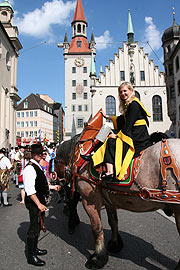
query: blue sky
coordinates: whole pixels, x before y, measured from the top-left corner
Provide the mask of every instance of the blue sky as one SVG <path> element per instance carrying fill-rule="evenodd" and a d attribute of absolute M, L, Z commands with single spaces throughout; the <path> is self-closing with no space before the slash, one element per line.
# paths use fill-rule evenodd
<path fill-rule="evenodd" d="M 64 64 L 63 51 L 57 47 L 58 43 L 63 42 L 66 29 L 68 34 L 69 41 L 71 41 L 71 22 L 73 18 L 76 4 L 76 0 L 72 1 L 64 0 L 9 0 L 13 7 L 15 13 L 14 24 L 18 26 L 19 32 L 19 38 L 23 48 L 20 52 L 18 63 L 18 68 L 17 87 L 19 91 L 19 96 L 23 99 L 31 93 L 47 94 L 57 102 L 62 103 L 64 108 Z M 171 26 L 173 22 L 172 7 L 175 7 L 176 17 L 176 22 L 180 24 L 180 0 L 153 0 L 149 1 L 141 0 L 136 1 L 132 0 L 121 1 L 119 0 L 82 0 L 83 7 L 88 24 L 88 40 L 90 40 L 92 27 L 95 37 L 97 50 L 96 59 L 96 73 L 99 74 L 101 64 L 104 70 L 105 65 L 109 65 L 109 60 L 114 58 L 114 53 L 118 51 L 118 47 L 122 47 L 122 41 L 127 39 L 127 31 L 128 9 L 130 9 L 136 41 L 139 41 L 140 45 L 144 47 L 144 51 L 149 53 L 150 58 L 154 59 L 155 64 L 160 66 L 160 70 L 163 70 L 163 51 L 161 45 L 161 38 L 165 29 Z M 145 43 L 148 41 L 154 51 Z"/>

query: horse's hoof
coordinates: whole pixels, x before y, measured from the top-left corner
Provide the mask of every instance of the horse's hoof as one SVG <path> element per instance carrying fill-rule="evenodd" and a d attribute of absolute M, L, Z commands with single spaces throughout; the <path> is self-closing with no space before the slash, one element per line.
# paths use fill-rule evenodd
<path fill-rule="evenodd" d="M 98 254 L 98 255 L 94 253 L 95 254 L 92 254 L 88 260 L 85 265 L 88 269 L 93 269 L 93 270 L 97 269 L 101 269 L 102 268 L 107 264 L 108 260 L 108 257 L 107 252 L 105 249 Z"/>
<path fill-rule="evenodd" d="M 121 236 L 120 238 L 120 234 L 119 236 L 118 234 L 117 241 L 114 241 L 110 240 L 107 245 L 107 249 L 109 253 L 115 253 L 120 252 L 124 245 Z"/>

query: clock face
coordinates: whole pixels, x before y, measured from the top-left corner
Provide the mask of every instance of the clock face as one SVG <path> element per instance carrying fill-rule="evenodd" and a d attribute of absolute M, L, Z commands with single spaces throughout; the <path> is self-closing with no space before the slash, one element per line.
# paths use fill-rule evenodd
<path fill-rule="evenodd" d="M 74 60 L 76 61 L 74 62 L 77 67 L 82 67 L 84 64 L 84 59 L 82 57 L 78 57 Z"/>

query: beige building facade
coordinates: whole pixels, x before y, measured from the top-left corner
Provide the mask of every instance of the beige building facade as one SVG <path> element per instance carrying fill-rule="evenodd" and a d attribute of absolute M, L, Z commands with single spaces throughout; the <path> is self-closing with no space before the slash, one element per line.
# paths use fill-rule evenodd
<path fill-rule="evenodd" d="M 0 3 L 0 148 L 3 147 L 9 148 L 11 146 L 16 146 L 16 108 L 17 102 L 21 99 L 18 95 L 17 82 L 17 66 L 18 52 L 22 47 L 22 46 L 18 38 L 18 30 L 16 26 L 13 26 L 13 19 L 14 13 L 12 8 L 8 1 L 4 1 L 3 3 Z"/>
<path fill-rule="evenodd" d="M 17 136 L 21 138 L 21 143 L 25 145 L 30 144 L 41 141 L 46 144 L 51 143 L 57 143 L 63 140 L 63 133 L 62 122 L 64 119 L 64 114 L 61 119 L 62 105 L 54 102 L 48 95 L 43 95 L 35 94 L 31 93 L 31 94 L 18 104 L 17 109 L 16 122 Z M 59 139 L 57 138 L 59 134 Z"/>

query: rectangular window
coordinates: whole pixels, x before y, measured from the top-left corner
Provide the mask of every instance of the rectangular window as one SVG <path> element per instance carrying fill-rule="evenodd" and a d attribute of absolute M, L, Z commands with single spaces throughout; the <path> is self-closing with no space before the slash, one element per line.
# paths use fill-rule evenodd
<path fill-rule="evenodd" d="M 141 81 L 145 81 L 145 72 L 144 71 L 140 71 L 140 79 Z"/>
<path fill-rule="evenodd" d="M 21 112 L 21 117 L 24 117 L 24 112 Z"/>
<path fill-rule="evenodd" d="M 72 105 L 72 112 L 75 112 L 75 105 Z"/>
<path fill-rule="evenodd" d="M 78 118 L 77 120 L 77 124 L 78 128 L 84 127 L 83 126 L 83 119 L 82 118 Z"/>
<path fill-rule="evenodd" d="M 29 122 L 27 121 L 25 121 L 25 127 L 28 127 L 29 125 L 28 126 Z"/>
<path fill-rule="evenodd" d="M 17 128 L 20 128 L 20 122 L 17 122 L 17 126 L 16 124 Z"/>
<path fill-rule="evenodd" d="M 34 111 L 34 117 L 37 117 L 37 111 Z"/>
<path fill-rule="evenodd" d="M 170 89 L 170 98 L 173 98 L 171 99 L 175 98 L 175 90 L 174 86 L 171 86 Z"/>
<path fill-rule="evenodd" d="M 81 48 L 81 43 L 82 43 L 80 39 L 78 39 L 77 42 L 77 48 Z"/>
<path fill-rule="evenodd" d="M 27 109 L 28 107 L 28 102 L 24 102 L 24 109 Z"/>
<path fill-rule="evenodd" d="M 26 117 L 29 117 L 29 113 L 30 112 L 26 111 Z"/>
<path fill-rule="evenodd" d="M 78 105 L 78 111 L 82 111 L 82 105 Z"/>
<path fill-rule="evenodd" d="M 37 127 L 37 121 L 34 121 L 34 126 Z"/>
<path fill-rule="evenodd" d="M 123 81 L 125 80 L 125 72 L 124 71 L 120 71 L 120 80 Z"/>
<path fill-rule="evenodd" d="M 169 76 L 173 75 L 174 74 L 173 69 L 173 65 L 171 64 L 168 65 L 169 72 Z"/>
<path fill-rule="evenodd" d="M 76 85 L 76 80 L 72 80 L 72 86 L 75 87 Z"/>
<path fill-rule="evenodd" d="M 30 117 L 33 117 L 33 111 L 30 111 Z"/>
<path fill-rule="evenodd" d="M 33 131 L 30 131 L 30 135 L 29 133 L 30 137 L 33 137 Z"/>
<path fill-rule="evenodd" d="M 24 122 L 21 122 L 21 127 L 24 127 Z"/>
<path fill-rule="evenodd" d="M 88 111 L 88 105 L 85 104 L 84 106 L 84 110 L 87 111 Z"/>
<path fill-rule="evenodd" d="M 25 132 L 25 137 L 28 137 L 28 131 Z"/>
<path fill-rule="evenodd" d="M 21 137 L 24 137 L 24 131 L 21 132 Z"/>
<path fill-rule="evenodd" d="M 33 121 L 30 121 L 30 127 L 33 127 Z"/>
<path fill-rule="evenodd" d="M 20 132 L 17 132 L 17 136 L 20 136 Z"/>
<path fill-rule="evenodd" d="M 88 98 L 88 96 L 86 92 L 83 94 L 83 98 L 86 99 Z"/>
<path fill-rule="evenodd" d="M 34 131 L 34 136 L 37 137 L 37 131 Z"/>
<path fill-rule="evenodd" d="M 76 93 L 72 93 L 72 99 L 75 100 L 76 98 Z"/>
<path fill-rule="evenodd" d="M 20 118 L 20 112 L 17 112 L 17 118 Z"/>
<path fill-rule="evenodd" d="M 76 73 L 76 67 L 72 67 L 72 73 Z"/>
<path fill-rule="evenodd" d="M 87 80 L 83 80 L 83 85 L 86 86 L 87 86 Z"/>
<path fill-rule="evenodd" d="M 87 73 L 87 67 L 83 67 L 83 73 Z"/>

